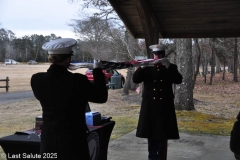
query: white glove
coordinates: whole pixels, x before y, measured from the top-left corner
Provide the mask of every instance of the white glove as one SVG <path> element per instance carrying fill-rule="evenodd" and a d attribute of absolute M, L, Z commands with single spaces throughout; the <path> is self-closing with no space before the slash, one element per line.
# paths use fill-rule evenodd
<path fill-rule="evenodd" d="M 163 65 L 167 68 L 169 68 L 170 64 L 170 61 L 167 59 L 165 58 L 161 60 L 162 65 Z"/>
<path fill-rule="evenodd" d="M 101 61 L 94 60 L 93 68 L 101 68 L 102 70 L 103 66 L 103 65 Z"/>

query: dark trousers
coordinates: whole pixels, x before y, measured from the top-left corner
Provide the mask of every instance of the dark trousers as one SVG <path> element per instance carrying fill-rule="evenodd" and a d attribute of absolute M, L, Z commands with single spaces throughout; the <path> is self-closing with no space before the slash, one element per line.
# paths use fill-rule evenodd
<path fill-rule="evenodd" d="M 149 151 L 148 158 L 150 160 L 166 160 L 167 158 L 167 140 L 162 140 L 148 139 L 148 153 Z"/>

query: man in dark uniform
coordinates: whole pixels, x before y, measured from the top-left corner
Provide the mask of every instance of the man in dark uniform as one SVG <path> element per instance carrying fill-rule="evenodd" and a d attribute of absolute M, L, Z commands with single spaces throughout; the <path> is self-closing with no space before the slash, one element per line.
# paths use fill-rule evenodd
<path fill-rule="evenodd" d="M 174 96 L 172 88 L 172 84 L 180 84 L 182 81 L 182 75 L 178 71 L 176 64 L 171 64 L 168 59 L 164 58 L 166 46 L 161 44 L 149 46 L 154 55 L 154 59 L 160 59 L 152 64 L 154 66 L 139 67 L 135 72 L 133 76 L 133 82 L 138 84 L 139 83 L 144 82 L 144 86 L 142 96 L 142 100 L 140 114 L 137 129 L 136 136 L 142 138 L 148 138 L 148 160 L 165 160 L 167 156 L 167 140 L 172 139 L 179 139 L 179 135 L 176 117 L 174 105 Z"/>
<path fill-rule="evenodd" d="M 237 121 L 235 122 L 231 131 L 230 140 L 230 150 L 233 152 L 236 159 L 236 160 L 240 160 L 240 111 L 237 116 Z"/>
<path fill-rule="evenodd" d="M 90 160 L 87 138 L 86 132 L 87 128 L 85 118 L 85 109 L 88 102 L 105 103 L 108 97 L 108 93 L 105 80 L 104 75 L 100 66 L 100 62 L 96 63 L 93 70 L 94 82 L 90 83 L 85 75 L 69 72 L 68 68 L 70 64 L 72 53 L 72 47 L 77 44 L 76 40 L 69 38 L 65 38 L 61 39 L 58 39 L 45 43 L 42 48 L 48 50 L 49 60 L 52 63 L 46 73 L 44 72 L 34 74 L 31 79 L 31 86 L 35 97 L 39 100 L 42 107 L 42 112 L 43 122 L 41 134 L 41 146 L 40 151 L 43 160 L 47 157 L 60 160 Z"/>

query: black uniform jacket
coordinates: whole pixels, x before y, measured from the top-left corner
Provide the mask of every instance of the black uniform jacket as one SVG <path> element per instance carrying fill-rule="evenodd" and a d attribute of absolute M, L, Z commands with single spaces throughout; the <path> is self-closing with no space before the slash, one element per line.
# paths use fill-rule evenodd
<path fill-rule="evenodd" d="M 31 79 L 31 85 L 34 95 L 41 103 L 43 114 L 43 123 L 41 135 L 41 153 L 57 154 L 57 159 L 64 160 L 90 160 L 86 132 L 87 128 L 85 120 L 85 108 L 88 101 L 98 103 L 103 103 L 107 101 L 108 95 L 104 75 L 101 69 L 97 68 L 93 70 L 94 79 L 94 83 L 90 83 L 85 75 L 69 72 L 66 67 L 58 65 L 52 64 L 47 72 L 34 74 Z"/>
<path fill-rule="evenodd" d="M 231 132 L 230 141 L 230 147 L 231 151 L 237 155 L 240 155 L 240 111 L 237 117 L 237 121 L 234 124 Z"/>
<path fill-rule="evenodd" d="M 138 123 L 136 136 L 141 138 L 160 139 L 166 140 L 167 139 L 179 139 L 179 135 L 176 117 L 174 105 L 174 96 L 172 88 L 173 84 L 180 84 L 182 81 L 182 75 L 178 71 L 176 65 L 170 64 L 168 70 L 164 65 L 159 66 L 147 67 L 143 68 L 139 67 L 135 72 L 133 76 L 133 83 L 139 83 L 144 82 L 144 87 L 142 96 L 142 100 L 140 114 Z"/>

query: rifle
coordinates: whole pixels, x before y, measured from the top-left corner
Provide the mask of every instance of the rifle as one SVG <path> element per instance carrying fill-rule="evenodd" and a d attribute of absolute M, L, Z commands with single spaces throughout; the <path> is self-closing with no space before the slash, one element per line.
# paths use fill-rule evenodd
<path fill-rule="evenodd" d="M 154 64 L 159 63 L 161 63 L 161 60 L 165 59 L 163 58 L 161 59 L 154 59 L 138 60 L 134 60 L 126 62 L 120 62 L 104 61 L 100 60 L 101 64 L 102 62 L 103 68 L 101 69 L 124 69 L 132 67 L 149 66 L 154 66 Z M 75 70 L 79 68 L 93 68 L 93 64 L 95 63 L 70 63 L 69 70 Z"/>

